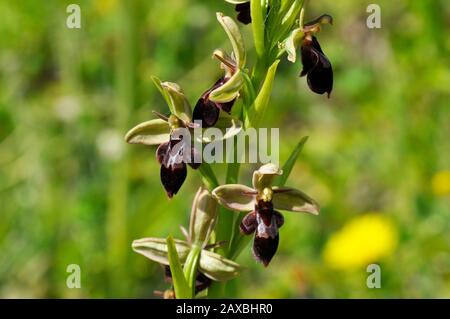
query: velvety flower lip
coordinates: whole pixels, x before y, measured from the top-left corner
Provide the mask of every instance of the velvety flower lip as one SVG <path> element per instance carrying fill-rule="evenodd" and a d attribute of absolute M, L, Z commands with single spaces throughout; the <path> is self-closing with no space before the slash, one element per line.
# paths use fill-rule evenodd
<path fill-rule="evenodd" d="M 279 212 L 274 210 L 272 202 L 266 202 L 260 199 L 255 208 L 256 223 L 255 232 L 255 236 L 253 246 L 253 253 L 256 259 L 261 262 L 267 267 L 277 250 L 279 241 L 279 229 L 284 223 L 284 218 Z"/>
<path fill-rule="evenodd" d="M 251 18 L 250 5 L 250 1 L 244 3 L 236 4 L 235 9 L 236 12 L 238 12 L 237 16 L 237 20 L 246 25 L 251 23 L 252 22 Z"/>
<path fill-rule="evenodd" d="M 201 121 L 202 127 L 206 128 L 214 126 L 218 121 L 221 110 L 229 114 L 236 99 L 224 103 L 214 102 L 209 99 L 209 96 L 211 92 L 223 85 L 230 79 L 226 77 L 222 77 L 209 89 L 203 93 L 199 100 L 194 108 L 193 115 L 193 121 Z"/>
<path fill-rule="evenodd" d="M 186 163 L 183 161 L 185 149 L 182 139 L 175 139 L 171 137 L 170 141 L 162 144 L 157 148 L 156 155 L 158 162 L 161 164 L 160 175 L 161 182 L 169 198 L 171 198 L 178 192 L 185 180 L 187 175 L 187 170 Z M 196 164 L 193 168 L 197 168 L 200 164 Z M 179 146 L 177 150 L 176 146 Z M 191 155 L 193 152 L 191 149 Z"/>
<path fill-rule="evenodd" d="M 160 143 L 156 151 L 156 158 L 161 166 L 160 171 L 160 180 L 169 198 L 171 198 L 178 192 L 185 180 L 187 175 L 187 169 L 186 162 L 194 169 L 196 169 L 202 164 L 195 161 L 198 158 L 196 150 L 189 141 L 184 141 L 183 138 L 178 136 L 178 130 L 177 126 L 188 128 L 187 124 L 182 122 L 173 115 L 166 117 L 158 113 L 154 113 L 163 120 L 167 121 L 170 128 L 169 141 Z"/>
<path fill-rule="evenodd" d="M 330 62 L 323 52 L 317 39 L 315 36 L 305 36 L 301 48 L 303 69 L 300 75 L 302 77 L 306 75 L 309 88 L 314 92 L 318 94 L 322 94 L 327 93 L 329 98 L 333 87 L 333 70 Z"/>
<path fill-rule="evenodd" d="M 253 252 L 255 259 L 262 263 L 266 267 L 267 267 L 275 254 L 277 250 L 279 242 L 279 237 L 278 232 L 275 237 L 269 237 L 265 238 L 257 236 L 255 236 L 253 247 Z"/>

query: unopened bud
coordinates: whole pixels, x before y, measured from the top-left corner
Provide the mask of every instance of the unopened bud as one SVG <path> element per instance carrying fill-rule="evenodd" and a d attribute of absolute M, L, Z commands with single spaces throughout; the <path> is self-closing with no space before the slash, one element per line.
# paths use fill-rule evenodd
<path fill-rule="evenodd" d="M 218 205 L 216 200 L 212 196 L 209 191 L 202 187 L 200 187 L 194 199 L 190 220 L 189 234 L 192 244 L 196 244 L 202 247 L 206 245 L 209 239 L 211 233 L 216 224 L 218 211 Z"/>
<path fill-rule="evenodd" d="M 241 266 L 233 261 L 229 260 L 218 254 L 206 250 L 202 250 L 200 257 L 199 266 L 199 270 L 209 278 L 216 281 L 226 281 L 234 278 L 239 275 L 240 271 L 243 270 Z"/>

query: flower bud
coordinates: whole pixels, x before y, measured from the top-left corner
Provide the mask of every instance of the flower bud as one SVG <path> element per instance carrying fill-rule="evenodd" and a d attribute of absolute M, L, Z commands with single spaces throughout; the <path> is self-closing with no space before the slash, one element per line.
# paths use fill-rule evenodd
<path fill-rule="evenodd" d="M 203 249 L 201 249 L 198 267 L 198 270 L 210 279 L 217 281 L 226 281 L 234 278 L 239 274 L 242 269 L 240 265 L 216 253 Z M 151 260 L 164 265 L 169 265 L 168 250 L 166 239 L 162 238 L 145 238 L 133 241 L 132 247 L 134 251 L 150 259 Z M 180 262 L 184 264 L 191 249 L 191 245 L 184 241 L 178 240 L 174 240 L 176 249 Z"/>
<path fill-rule="evenodd" d="M 189 229 L 190 239 L 192 243 L 203 247 L 207 244 L 210 235 L 217 221 L 218 207 L 217 202 L 212 196 L 207 189 L 200 187 L 196 195 L 193 203 L 191 215 L 190 220 L 190 225 Z"/>
<path fill-rule="evenodd" d="M 240 271 L 243 270 L 241 266 L 233 261 L 229 260 L 218 254 L 207 250 L 202 250 L 200 257 L 199 266 L 199 270 L 209 278 L 216 281 L 226 281 L 234 278 L 239 275 Z"/>

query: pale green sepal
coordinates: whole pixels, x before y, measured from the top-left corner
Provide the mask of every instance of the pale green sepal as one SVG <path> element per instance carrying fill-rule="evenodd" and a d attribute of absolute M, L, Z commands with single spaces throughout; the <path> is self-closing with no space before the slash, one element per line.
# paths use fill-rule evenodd
<path fill-rule="evenodd" d="M 274 208 L 277 210 L 285 210 L 295 212 L 302 212 L 309 213 L 314 215 L 318 215 L 320 210 L 320 206 L 317 202 L 307 195 L 299 190 L 291 188 L 283 187 L 272 187 L 273 192 L 273 196 L 272 200 Z"/>
<path fill-rule="evenodd" d="M 125 139 L 126 142 L 132 144 L 157 145 L 169 141 L 170 133 L 170 129 L 169 124 L 165 121 L 161 119 L 154 119 L 139 124 L 127 132 Z"/>
<path fill-rule="evenodd" d="M 212 193 L 214 197 L 218 200 L 220 204 L 229 209 L 235 211 L 241 211 L 248 212 L 254 210 L 256 201 L 256 194 L 255 190 L 247 186 L 238 184 L 227 184 L 215 188 Z"/>

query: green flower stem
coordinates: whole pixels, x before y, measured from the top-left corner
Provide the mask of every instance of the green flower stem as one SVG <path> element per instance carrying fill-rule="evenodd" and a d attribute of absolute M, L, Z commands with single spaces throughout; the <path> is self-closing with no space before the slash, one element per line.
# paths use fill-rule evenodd
<path fill-rule="evenodd" d="M 200 174 L 201 172 L 203 182 L 207 188 L 211 191 L 218 186 L 219 186 L 219 183 L 215 174 L 211 167 L 208 163 L 204 162 L 203 161 L 199 168 Z"/>
<path fill-rule="evenodd" d="M 228 256 L 227 257 L 232 260 L 234 260 L 239 257 L 240 254 L 246 246 L 250 243 L 253 238 L 253 236 L 248 235 L 243 235 L 238 231 L 236 234 L 235 238 L 233 241 L 232 245 L 229 250 Z"/>
<path fill-rule="evenodd" d="M 221 206 L 219 210 L 219 221 L 217 225 L 216 232 L 216 242 L 224 241 L 228 242 L 228 245 L 225 245 L 219 248 L 224 254 L 225 256 L 228 255 L 229 247 L 232 241 L 233 235 L 234 213 L 225 208 Z M 225 180 L 226 184 L 231 184 L 238 183 L 240 164 L 236 161 L 227 164 L 227 169 L 226 176 Z M 234 154 L 236 154 L 236 143 L 234 143 Z"/>
<path fill-rule="evenodd" d="M 248 106 L 251 105 L 256 97 L 255 87 L 254 86 L 252 81 L 248 75 L 247 72 L 242 72 L 244 78 L 245 84 L 246 93 L 244 102 L 244 106 Z"/>
<path fill-rule="evenodd" d="M 295 25 L 301 11 L 305 4 L 305 1 L 296 0 L 286 13 L 283 13 L 282 23 L 275 30 L 272 41 L 271 45 L 271 49 L 277 46 L 279 42 L 283 40 L 287 35 L 287 34 L 292 28 Z"/>
<path fill-rule="evenodd" d="M 267 71 L 267 64 L 265 60 L 266 59 L 262 59 L 258 58 L 253 69 L 251 78 L 253 85 L 254 89 L 259 89 L 262 81 Z"/>
<path fill-rule="evenodd" d="M 255 48 L 257 55 L 260 59 L 263 59 L 265 52 L 265 29 L 263 17 L 263 12 L 261 4 L 261 1 L 251 1 L 250 4 L 251 8 L 252 28 L 254 39 Z"/>
<path fill-rule="evenodd" d="M 191 249 L 188 255 L 183 269 L 184 275 L 189 286 L 191 290 L 192 296 L 195 297 L 195 285 L 197 273 L 197 270 L 201 252 L 201 247 L 197 245 L 192 245 Z"/>

